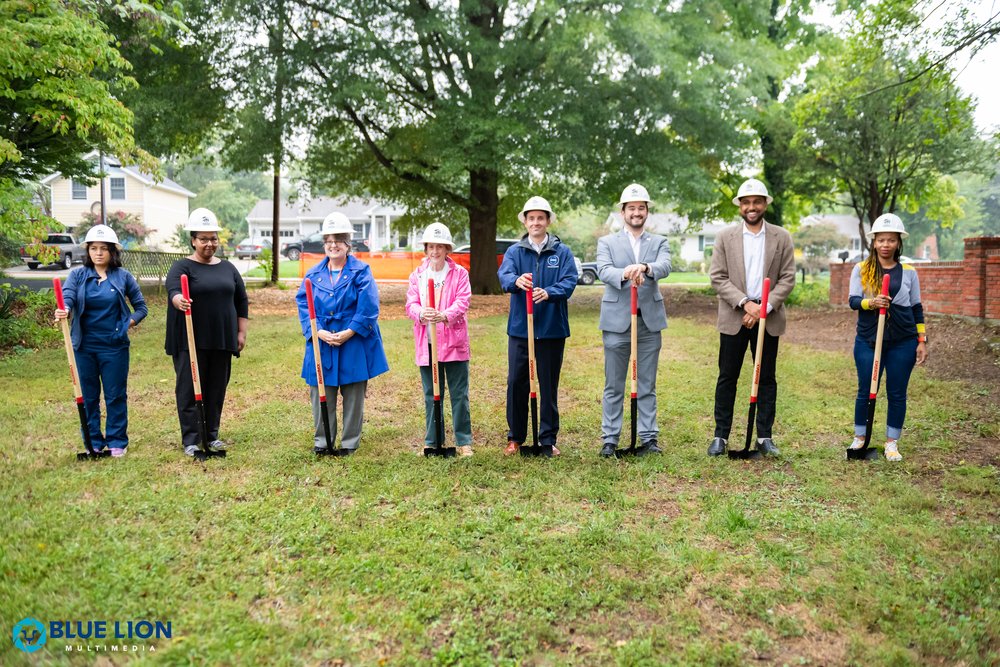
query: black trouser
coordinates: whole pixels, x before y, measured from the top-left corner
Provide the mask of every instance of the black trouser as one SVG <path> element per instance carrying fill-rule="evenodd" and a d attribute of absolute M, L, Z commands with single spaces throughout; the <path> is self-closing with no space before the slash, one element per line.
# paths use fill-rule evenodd
<path fill-rule="evenodd" d="M 230 377 L 233 353 L 223 350 L 211 350 L 197 349 L 197 355 L 209 442 L 217 439 L 221 418 L 221 414 Z M 200 418 L 195 403 L 193 383 L 190 365 L 190 357 L 187 350 L 180 350 L 173 358 L 176 379 L 175 392 L 179 422 L 182 434 L 182 446 L 201 445 Z"/>
<path fill-rule="evenodd" d="M 559 380 L 565 344 L 565 338 L 535 340 L 536 371 L 538 380 L 539 430 L 539 445 L 556 445 L 559 423 L 557 397 Z M 506 417 L 509 429 L 507 439 L 522 444 L 528 439 L 529 397 L 528 354 L 528 338 L 508 337 L 508 373 Z"/>
<path fill-rule="evenodd" d="M 732 425 L 734 404 L 736 396 L 737 386 L 748 344 L 751 352 L 751 364 L 756 353 L 758 330 L 759 324 L 751 329 L 743 327 L 736 335 L 720 334 L 719 371 L 715 396 L 715 437 L 728 439 Z M 777 390 L 775 370 L 779 338 L 768 334 L 765 329 L 764 343 L 758 392 L 756 419 L 757 438 L 770 438 L 774 421 Z"/>

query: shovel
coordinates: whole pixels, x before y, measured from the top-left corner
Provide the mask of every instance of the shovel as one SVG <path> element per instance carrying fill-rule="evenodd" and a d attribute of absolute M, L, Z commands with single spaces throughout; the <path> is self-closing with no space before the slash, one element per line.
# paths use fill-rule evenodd
<path fill-rule="evenodd" d="M 434 447 L 424 447 L 424 456 L 438 456 L 451 458 L 456 456 L 456 447 L 444 447 L 445 435 L 441 383 L 441 369 L 438 361 L 437 344 L 437 324 L 433 322 L 427 324 L 429 361 L 431 369 L 434 400 L 433 412 L 434 426 Z M 428 279 L 428 304 L 431 309 L 436 308 L 434 279 Z"/>
<path fill-rule="evenodd" d="M 636 284 L 631 285 L 631 345 L 629 366 L 630 380 L 630 410 L 631 424 L 630 445 L 628 449 L 622 450 L 616 450 L 615 454 L 618 459 L 624 456 L 633 456 L 641 452 L 637 448 L 637 323 L 638 319 L 637 314 L 638 291 Z"/>
<path fill-rule="evenodd" d="M 185 318 L 188 346 L 196 407 L 199 415 L 201 440 L 200 449 L 194 452 L 194 457 L 201 461 L 211 457 L 226 457 L 226 450 L 214 451 L 209 448 L 207 423 L 204 406 L 198 364 L 192 315 L 193 306 L 189 305 L 185 313 Z M 182 274 L 180 278 L 182 294 L 185 300 L 190 301 L 189 280 L 187 274 Z"/>
<path fill-rule="evenodd" d="M 325 385 L 323 374 L 314 298 L 312 282 L 307 277 L 304 281 L 309 315 L 318 393 L 319 397 L 321 417 L 323 423 L 326 446 L 325 448 L 314 448 L 314 453 L 321 456 L 344 456 L 350 454 L 350 450 L 345 450 L 339 447 L 334 447 L 327 409 L 327 404 Z"/>
<path fill-rule="evenodd" d="M 728 450 L 729 459 L 757 459 L 762 457 L 762 453 L 756 449 L 750 450 L 753 440 L 753 434 L 755 423 L 759 382 L 765 338 L 766 318 L 770 284 L 770 278 L 764 278 L 762 290 L 760 317 L 758 324 L 758 332 L 755 358 L 747 425 L 745 445 L 742 450 Z"/>
<path fill-rule="evenodd" d="M 532 437 L 532 446 L 522 445 L 519 449 L 521 456 L 537 456 L 552 457 L 552 445 L 538 445 L 538 410 L 537 401 L 538 387 L 536 367 L 533 308 L 533 289 L 526 292 L 526 307 L 528 342 L 529 394 L 529 401 Z"/>
<path fill-rule="evenodd" d="M 879 309 L 879 314 L 870 388 L 864 445 L 859 449 L 847 449 L 847 460 L 874 460 L 880 457 L 879 449 L 869 447 L 873 428 L 880 370 L 880 358 L 882 349 L 884 328 L 886 317 L 886 308 Z M 888 296 L 890 276 L 886 274 L 883 279 L 881 295 Z"/>
<path fill-rule="evenodd" d="M 72 345 L 69 328 L 68 319 L 60 320 L 70 371 L 70 375 L 81 426 L 81 433 L 84 445 L 86 451 L 77 453 L 77 460 L 94 460 L 109 457 L 111 453 L 107 448 L 101 451 L 94 450 L 89 430 L 86 409 L 83 399 L 79 380 L 74 351 Z M 53 278 L 53 286 L 58 308 L 65 311 L 65 305 L 61 281 L 57 278 Z"/>

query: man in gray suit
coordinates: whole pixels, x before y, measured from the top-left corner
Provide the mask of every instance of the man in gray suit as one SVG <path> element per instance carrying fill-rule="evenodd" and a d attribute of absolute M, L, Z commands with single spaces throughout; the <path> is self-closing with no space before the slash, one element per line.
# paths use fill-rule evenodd
<path fill-rule="evenodd" d="M 795 286 L 794 250 L 791 235 L 783 228 L 766 222 L 763 215 L 772 199 L 761 181 L 750 178 L 741 185 L 733 202 L 740 210 L 741 222 L 726 228 L 716 236 L 710 271 L 711 284 L 718 294 L 717 328 L 720 334 L 719 369 L 715 398 L 715 433 L 708 450 L 708 456 L 719 456 L 726 452 L 731 427 L 738 380 L 748 345 L 753 356 L 756 352 L 757 330 L 760 319 L 763 278 L 771 280 L 760 376 L 756 422 L 758 441 L 757 448 L 763 455 L 778 456 L 779 451 L 772 441 L 777 389 L 775 370 L 779 338 L 785 331 L 786 317 L 783 303 Z"/>
<path fill-rule="evenodd" d="M 625 189 L 619 201 L 624 223 L 623 231 L 602 237 L 598 242 L 597 254 L 598 276 L 605 286 L 602 300 L 599 327 L 602 332 L 605 357 L 605 385 L 602 404 L 602 457 L 614 457 L 623 423 L 625 385 L 631 348 L 631 284 L 638 285 L 637 354 L 638 361 L 637 396 L 638 424 L 637 432 L 641 445 L 637 454 L 659 453 L 657 415 L 656 380 L 659 354 L 662 342 L 662 331 L 667 325 L 663 300 L 657 282 L 669 274 L 671 267 L 667 238 L 644 231 L 651 202 L 645 187 L 633 183 Z"/>

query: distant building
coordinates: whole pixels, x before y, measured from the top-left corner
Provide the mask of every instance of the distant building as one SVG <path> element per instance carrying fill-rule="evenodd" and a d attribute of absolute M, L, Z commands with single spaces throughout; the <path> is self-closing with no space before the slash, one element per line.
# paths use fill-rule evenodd
<path fill-rule="evenodd" d="M 284 244 L 300 240 L 320 231 L 323 219 L 332 212 L 340 212 L 346 215 L 354 227 L 354 238 L 363 241 L 374 251 L 389 247 L 393 249 L 414 244 L 416 230 L 399 228 L 395 223 L 407 210 L 370 200 L 315 197 L 293 203 L 283 202 L 279 214 L 279 229 L 280 241 L 277 245 L 279 251 Z M 247 216 L 248 232 L 251 242 L 258 242 L 271 239 L 273 227 L 273 199 L 259 200 Z"/>
<path fill-rule="evenodd" d="M 153 176 L 142 172 L 138 167 L 123 165 L 113 157 L 105 156 L 105 200 L 108 213 L 120 211 L 137 215 L 149 232 L 144 242 L 145 247 L 154 248 L 173 249 L 173 238 L 176 227 L 186 221 L 189 213 L 189 200 L 196 195 L 171 179 L 156 181 Z M 82 215 L 90 212 L 99 213 L 101 197 L 100 182 L 89 185 L 80 180 L 68 178 L 57 172 L 42 179 L 41 183 L 51 190 L 52 217 L 64 225 L 71 231 L 82 222 Z M 95 150 L 84 158 L 93 161 L 96 174 L 98 154 Z"/>
<path fill-rule="evenodd" d="M 859 230 L 857 216 L 850 214 L 814 214 L 804 217 L 800 223 L 802 227 L 820 224 L 830 224 L 837 228 L 838 232 L 848 239 L 848 244 L 844 247 L 831 251 L 829 257 L 831 261 L 841 262 L 841 252 L 848 252 L 848 261 L 856 261 L 868 253 L 868 241 L 862 241 Z M 912 243 L 913 239 L 909 239 L 904 245 L 904 253 L 911 258 L 919 260 L 934 261 L 939 260 L 937 237 L 932 234 L 918 244 Z M 871 227 L 866 224 L 866 230 Z"/>

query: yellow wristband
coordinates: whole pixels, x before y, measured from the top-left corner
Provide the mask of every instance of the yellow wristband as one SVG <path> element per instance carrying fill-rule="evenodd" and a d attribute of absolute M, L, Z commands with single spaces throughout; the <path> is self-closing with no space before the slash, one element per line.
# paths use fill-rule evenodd
<path fill-rule="evenodd" d="M 870 304 L 870 300 L 868 299 L 863 299 L 861 303 L 861 305 L 862 309 L 867 310 L 871 310 Z"/>

